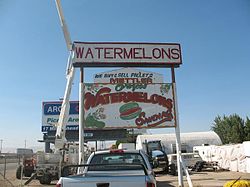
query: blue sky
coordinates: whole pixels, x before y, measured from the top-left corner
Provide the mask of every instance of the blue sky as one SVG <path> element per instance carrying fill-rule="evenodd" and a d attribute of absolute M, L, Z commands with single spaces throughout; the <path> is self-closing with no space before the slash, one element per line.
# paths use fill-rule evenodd
<path fill-rule="evenodd" d="M 181 44 L 183 65 L 176 70 L 176 75 L 180 125 L 181 132 L 204 131 L 209 131 L 216 115 L 228 115 L 236 113 L 245 119 L 249 114 L 250 101 L 249 96 L 250 89 L 249 85 L 250 33 L 250 2 L 246 0 L 213 0 L 207 1 L 191 0 L 187 1 L 173 0 L 160 0 L 156 1 L 144 0 L 108 0 L 104 1 L 90 0 L 62 0 L 62 6 L 72 41 L 113 41 L 136 42 L 164 42 L 169 43 L 173 42 Z M 0 137 L 3 141 L 3 147 L 23 147 L 26 139 L 27 146 L 42 145 L 36 141 L 42 138 L 41 128 L 42 108 L 42 101 L 55 101 L 63 96 L 66 83 L 65 74 L 68 53 L 59 21 L 54 0 L 0 0 L 0 86 Z M 92 73 L 103 72 L 104 69 L 92 68 L 85 70 L 85 82 L 92 82 Z M 73 100 L 78 100 L 78 83 L 79 71 L 77 71 L 71 98 Z M 170 73 L 168 69 L 150 69 L 164 74 L 165 79 L 169 81 Z M 173 129 L 167 129 L 163 132 L 173 132 Z M 153 133 L 160 132 L 154 129 Z"/>

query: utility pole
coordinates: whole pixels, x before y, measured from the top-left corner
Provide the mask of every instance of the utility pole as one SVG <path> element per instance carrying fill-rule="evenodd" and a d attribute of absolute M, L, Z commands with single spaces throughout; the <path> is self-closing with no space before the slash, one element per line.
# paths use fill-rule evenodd
<path fill-rule="evenodd" d="M 2 147 L 3 139 L 0 139 L 1 145 L 0 149 L 0 153 L 2 153 Z"/>

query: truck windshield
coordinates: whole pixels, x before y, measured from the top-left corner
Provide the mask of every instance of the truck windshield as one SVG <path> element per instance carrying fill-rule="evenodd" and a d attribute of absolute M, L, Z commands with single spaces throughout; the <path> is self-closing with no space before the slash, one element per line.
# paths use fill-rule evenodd
<path fill-rule="evenodd" d="M 148 151 L 151 152 L 155 150 L 161 150 L 161 146 L 159 142 L 149 142 L 148 145 Z"/>
<path fill-rule="evenodd" d="M 111 154 L 100 154 L 94 155 L 90 163 L 90 165 L 93 164 L 106 164 L 102 166 L 89 166 L 88 169 L 90 171 L 97 171 L 95 170 L 102 171 L 107 171 L 116 169 L 117 170 L 123 170 L 138 169 L 138 166 L 134 167 L 132 166 L 128 166 L 128 164 L 143 164 L 147 169 L 147 167 L 143 158 L 140 154 L 136 153 L 115 153 Z M 142 169 L 142 167 L 139 168 Z M 117 163 L 117 167 L 116 165 Z"/>

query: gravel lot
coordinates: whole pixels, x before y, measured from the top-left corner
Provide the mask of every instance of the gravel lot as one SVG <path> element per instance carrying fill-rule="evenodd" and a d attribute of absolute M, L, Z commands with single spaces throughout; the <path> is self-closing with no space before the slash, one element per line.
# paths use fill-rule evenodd
<path fill-rule="evenodd" d="M 194 172 L 190 174 L 191 179 L 194 187 L 220 187 L 222 186 L 228 181 L 234 180 L 240 177 L 243 179 L 250 180 L 250 173 L 245 173 L 226 171 L 219 171 L 215 172 L 211 171 L 206 171 L 202 172 Z M 178 177 L 176 176 L 167 175 L 163 175 L 161 176 L 157 176 L 158 186 L 159 187 L 174 187 L 178 186 Z M 184 186 L 188 186 L 185 175 L 183 178 L 184 180 Z"/>
<path fill-rule="evenodd" d="M 194 172 L 190 175 L 194 187 L 220 187 L 224 185 L 227 181 L 234 180 L 240 177 L 243 179 L 250 180 L 250 173 L 231 172 L 229 171 L 219 171 L 215 172 L 209 171 L 205 171 L 203 172 Z M 21 186 L 21 180 L 17 180 L 15 177 L 15 170 L 11 169 L 13 170 L 8 170 L 6 173 L 6 179 L 3 178 L 2 171 L 0 173 L 0 187 L 16 187 Z M 178 186 L 178 178 L 177 176 L 165 175 L 157 175 L 158 187 L 174 187 Z M 52 181 L 52 185 L 40 185 L 39 181 L 35 180 L 34 180 L 27 186 L 34 187 L 48 187 L 55 186 L 55 185 L 57 181 Z M 184 186 L 188 186 L 186 179 L 184 175 Z M 23 179 L 22 184 L 28 179 L 26 178 Z"/>

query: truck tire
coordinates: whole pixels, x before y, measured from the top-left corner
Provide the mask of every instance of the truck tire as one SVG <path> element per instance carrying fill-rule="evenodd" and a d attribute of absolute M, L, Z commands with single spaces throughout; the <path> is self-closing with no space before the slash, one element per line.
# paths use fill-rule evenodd
<path fill-rule="evenodd" d="M 169 166 L 167 165 L 164 170 L 163 173 L 165 174 L 169 174 Z"/>
<path fill-rule="evenodd" d="M 165 168 L 163 172 L 166 174 L 169 174 L 170 169 L 169 164 L 169 162 L 167 156 L 166 157 L 166 164 Z"/>
<path fill-rule="evenodd" d="M 33 170 L 24 170 L 24 176 L 27 177 L 31 177 L 31 176 L 33 172 Z"/>
<path fill-rule="evenodd" d="M 44 184 L 49 185 L 51 182 L 51 178 L 49 174 L 45 174 L 39 178 L 39 180 L 40 184 Z"/>
<path fill-rule="evenodd" d="M 176 174 L 176 168 L 175 164 L 170 164 L 169 167 L 170 170 L 169 173 L 170 174 L 175 176 Z"/>
<path fill-rule="evenodd" d="M 22 169 L 21 165 L 19 165 L 16 171 L 16 177 L 17 179 L 21 179 L 21 169 Z"/>
<path fill-rule="evenodd" d="M 198 163 L 195 169 L 195 171 L 200 172 L 201 172 L 204 167 L 204 164 L 207 162 L 202 161 Z"/>

